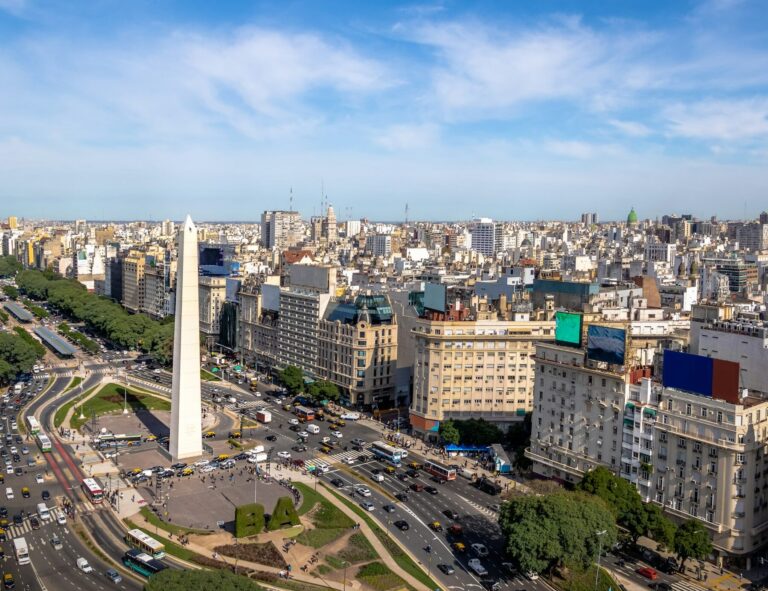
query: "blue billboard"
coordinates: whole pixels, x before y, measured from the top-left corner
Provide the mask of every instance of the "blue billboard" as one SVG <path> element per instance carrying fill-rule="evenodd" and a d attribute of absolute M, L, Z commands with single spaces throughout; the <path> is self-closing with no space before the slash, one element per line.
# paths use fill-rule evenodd
<path fill-rule="evenodd" d="M 713 359 L 703 356 L 669 350 L 665 350 L 663 356 L 663 373 L 662 382 L 664 387 L 669 387 L 710 397 L 712 396 L 714 369 Z"/>
<path fill-rule="evenodd" d="M 624 365 L 625 358 L 626 338 L 626 331 L 623 329 L 594 325 L 589 325 L 587 333 L 587 357 L 592 360 L 605 362 L 610 364 L 619 365 Z"/>

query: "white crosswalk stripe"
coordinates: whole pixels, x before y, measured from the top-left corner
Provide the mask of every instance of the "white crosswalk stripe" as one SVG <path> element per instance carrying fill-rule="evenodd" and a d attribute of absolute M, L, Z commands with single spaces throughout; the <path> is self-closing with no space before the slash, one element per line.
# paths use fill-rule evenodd
<path fill-rule="evenodd" d="M 707 589 L 695 583 L 687 581 L 676 581 L 671 583 L 672 588 L 676 591 L 707 591 Z"/>
<path fill-rule="evenodd" d="M 234 403 L 227 403 L 225 406 L 226 409 L 236 412 L 245 409 L 258 408 L 262 408 L 268 405 L 268 403 L 264 401 L 260 400 L 252 400 L 250 401 L 245 401 L 238 404 Z"/>
<path fill-rule="evenodd" d="M 321 455 L 305 461 L 305 466 L 315 466 L 318 462 L 327 464 L 334 462 L 343 462 L 348 458 L 356 458 L 365 452 L 366 447 L 363 445 L 363 452 L 353 450 L 341 451 L 333 454 Z"/>

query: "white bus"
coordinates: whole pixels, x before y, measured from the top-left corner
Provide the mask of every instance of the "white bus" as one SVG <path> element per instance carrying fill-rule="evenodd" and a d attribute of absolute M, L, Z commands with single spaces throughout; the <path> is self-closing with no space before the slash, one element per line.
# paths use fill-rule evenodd
<path fill-rule="evenodd" d="M 131 529 L 125 536 L 125 541 L 129 546 L 149 555 L 155 559 L 162 559 L 166 554 L 164 545 L 160 542 L 145 533 L 139 529 Z"/>
<path fill-rule="evenodd" d="M 37 443 L 40 448 L 41 452 L 52 452 L 52 446 L 50 438 L 44 433 L 41 432 L 36 435 L 36 439 Z"/>
<path fill-rule="evenodd" d="M 32 415 L 27 415 L 26 420 L 29 432 L 32 435 L 36 435 L 40 431 L 40 427 L 39 423 L 36 418 Z"/>
<path fill-rule="evenodd" d="M 372 443 L 369 449 L 377 458 L 384 460 L 394 465 L 399 465 L 402 458 L 401 450 L 394 447 L 382 441 L 377 441 Z"/>
<path fill-rule="evenodd" d="M 26 541 L 24 537 L 19 537 L 13 539 L 15 553 L 17 561 L 19 565 L 30 564 L 30 559 L 28 547 Z"/>

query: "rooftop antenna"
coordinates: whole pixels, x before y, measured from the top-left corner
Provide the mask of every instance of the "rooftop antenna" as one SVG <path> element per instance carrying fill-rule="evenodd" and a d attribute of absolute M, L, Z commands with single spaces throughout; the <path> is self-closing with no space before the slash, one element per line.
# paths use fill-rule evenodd
<path fill-rule="evenodd" d="M 409 209 L 409 205 L 406 201 L 405 208 L 405 223 L 406 227 L 408 225 Z"/>
<path fill-rule="evenodd" d="M 293 196 L 292 187 L 290 188 L 289 203 L 289 211 L 292 212 L 293 212 Z"/>

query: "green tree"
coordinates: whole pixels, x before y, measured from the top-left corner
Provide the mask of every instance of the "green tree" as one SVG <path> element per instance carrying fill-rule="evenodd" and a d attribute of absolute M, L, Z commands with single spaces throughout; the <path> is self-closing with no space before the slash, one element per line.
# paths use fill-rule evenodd
<path fill-rule="evenodd" d="M 267 524 L 267 531 L 273 531 L 288 526 L 299 525 L 300 521 L 291 497 L 283 496 L 278 498 L 275 506 Z"/>
<path fill-rule="evenodd" d="M 334 402 L 338 401 L 340 397 L 340 391 L 337 385 L 332 382 L 324 380 L 312 382 L 307 389 L 308 394 L 317 402 L 321 402 L 327 400 Z"/>
<path fill-rule="evenodd" d="M 543 573 L 564 565 L 579 565 L 585 568 L 594 560 L 600 547 L 607 548 L 616 542 L 617 530 L 613 516 L 604 502 L 594 496 L 583 493 L 568 493 L 562 492 L 547 495 L 515 497 L 502 505 L 499 520 L 506 543 L 506 551 L 516 568 L 524 572 L 529 571 Z"/>
<path fill-rule="evenodd" d="M 460 440 L 460 435 L 458 430 L 452 420 L 441 421 L 438 432 L 444 443 L 451 444 L 458 444 Z"/>
<path fill-rule="evenodd" d="M 235 537 L 240 538 L 255 535 L 263 531 L 265 524 L 264 509 L 263 505 L 256 503 L 252 503 L 236 507 L 235 512 Z"/>
<path fill-rule="evenodd" d="M 0 277 L 10 277 L 14 275 L 23 268 L 22 267 L 21 263 L 12 256 L 2 256 L 0 259 Z"/>
<path fill-rule="evenodd" d="M 17 374 L 29 372 L 44 352 L 43 346 L 35 340 L 21 327 L 16 327 L 17 333 L 6 332 L 0 333 L 0 384 L 5 385 L 15 378 Z M 43 349 L 41 354 L 39 348 Z"/>
<path fill-rule="evenodd" d="M 497 426 L 483 419 L 469 419 L 467 420 L 454 420 L 454 425 L 459 432 L 461 444 L 488 445 L 501 442 L 503 438 L 503 433 Z"/>
<path fill-rule="evenodd" d="M 153 576 L 144 584 L 143 591 L 263 591 L 262 587 L 246 577 L 237 575 L 227 570 L 222 569 L 210 570 L 178 570 L 168 568 Z"/>
<path fill-rule="evenodd" d="M 601 466 L 589 471 L 582 479 L 577 486 L 578 489 L 595 495 L 602 499 L 612 510 L 619 524 L 628 529 L 634 542 L 642 535 L 646 534 L 648 530 L 648 514 L 638 492 L 630 482 L 617 476 L 608 469 Z"/>
<path fill-rule="evenodd" d="M 690 558 L 702 560 L 711 554 L 713 547 L 708 532 L 704 526 L 700 521 L 693 519 L 688 519 L 675 531 L 673 548 L 681 562 L 681 569 L 683 569 L 686 561 Z"/>
<path fill-rule="evenodd" d="M 289 366 L 279 372 L 278 380 L 289 390 L 291 394 L 296 394 L 303 391 L 304 385 L 304 380 L 303 371 L 299 368 L 295 366 Z"/>
<path fill-rule="evenodd" d="M 4 294 L 10 298 L 10 299 L 15 300 L 19 297 L 19 293 L 18 289 L 14 286 L 10 285 L 4 285 L 3 290 Z"/>
<path fill-rule="evenodd" d="M 664 516 L 660 507 L 654 504 L 650 503 L 645 505 L 647 515 L 648 531 L 649 535 L 658 543 L 666 548 L 672 548 L 674 543 L 676 528 L 675 524 L 671 520 Z"/>

